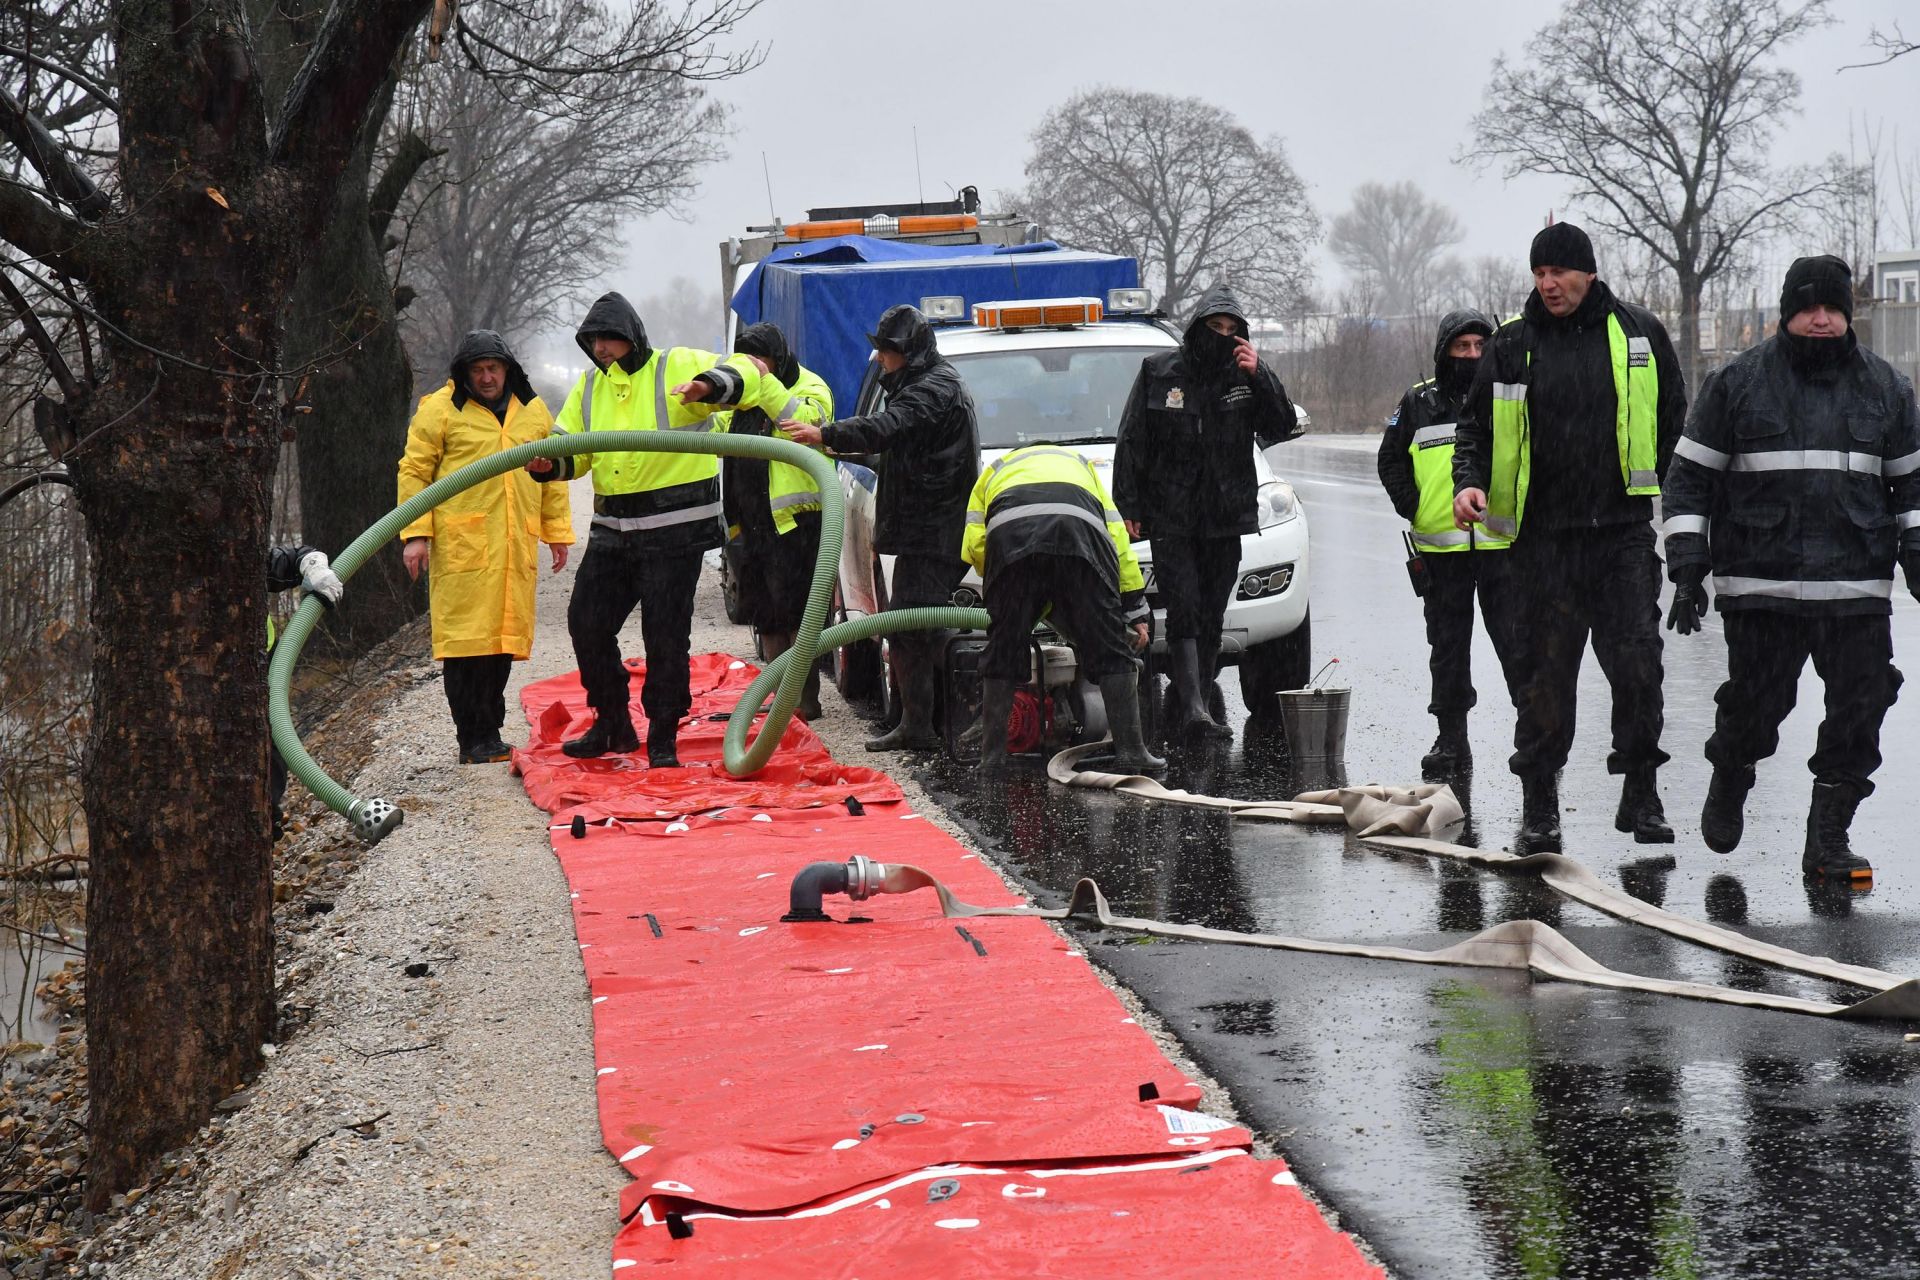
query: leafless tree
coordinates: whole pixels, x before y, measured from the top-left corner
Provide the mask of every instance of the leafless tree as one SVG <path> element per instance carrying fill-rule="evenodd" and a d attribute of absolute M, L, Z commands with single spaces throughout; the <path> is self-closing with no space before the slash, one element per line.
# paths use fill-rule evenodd
<path fill-rule="evenodd" d="M 1440 289 L 1446 301 L 1443 309 L 1455 306 L 1471 306 L 1484 312 L 1497 323 L 1517 314 L 1533 286 L 1524 262 L 1496 255 L 1480 255 L 1468 260 L 1450 258 L 1443 261 L 1444 273 Z"/>
<path fill-rule="evenodd" d="M 1425 315 L 1431 310 L 1447 264 L 1442 251 L 1464 239 L 1465 227 L 1451 210 L 1428 199 L 1417 185 L 1405 180 L 1390 184 L 1366 182 L 1355 191 L 1350 209 L 1332 219 L 1327 244 L 1334 257 L 1357 280 L 1367 280 L 1385 315 Z"/>
<path fill-rule="evenodd" d="M 1319 233 L 1318 219 L 1278 137 L 1258 141 L 1225 110 L 1198 99 L 1096 86 L 1049 111 L 1033 134 L 1020 210 L 1039 221 L 1050 235 L 1078 247 L 1132 254 L 1169 313 L 1178 313 L 1217 280 L 1235 285 L 1247 306 L 1276 314 L 1290 308 L 1309 281 L 1308 249 Z"/>
<path fill-rule="evenodd" d="M 1835 189 L 1835 174 L 1815 167 L 1775 169 L 1767 163 L 1768 143 L 1799 102 L 1800 79 L 1774 60 L 1780 50 L 1828 20 L 1826 0 L 1791 5 L 1782 0 L 1583 0 L 1533 37 L 1520 61 L 1496 58 L 1467 159 L 1498 164 L 1508 177 L 1535 172 L 1567 179 L 1588 224 L 1645 246 L 1674 277 L 1679 301 L 1678 350 L 1691 384 L 1700 376 L 1697 320 L 1702 292 L 1733 263 L 1740 246 L 1784 230 L 1805 203 Z"/>
<path fill-rule="evenodd" d="M 271 868 L 267 814 L 263 565 L 275 468 L 301 386 L 393 326 L 389 284 L 375 267 L 372 298 L 322 292 L 331 340 L 296 337 L 295 284 L 343 218 L 366 217 L 373 183 L 364 142 L 432 0 L 53 0 L 0 8 L 0 316 L 0 357 L 30 350 L 40 366 L 27 389 L 43 454 L 30 462 L 63 464 L 86 524 L 91 705 L 81 783 L 91 860 L 87 909 L 88 1201 L 94 1207 L 146 1176 L 159 1155 L 199 1129 L 214 1102 L 250 1075 L 275 1031 Z M 481 2 L 449 34 L 493 75 L 565 96 L 582 46 L 569 41 L 547 60 L 517 62 L 493 46 Z M 606 72 L 712 74 L 694 42 L 652 40 L 642 19 L 665 8 L 645 2 L 614 33 Z M 676 32 L 709 30 L 754 0 L 690 0 Z M 366 496 L 383 512 L 392 493 L 389 451 L 383 485 Z M 404 421 L 404 381 L 386 415 Z"/>
<path fill-rule="evenodd" d="M 672 342 L 718 350 L 722 341 L 718 328 L 720 312 L 717 287 L 712 280 L 701 281 L 685 276 L 674 276 L 660 292 L 650 294 L 637 302 L 638 310 L 650 333 L 663 342 Z"/>
<path fill-rule="evenodd" d="M 1883 65 L 1920 49 L 1920 42 L 1906 37 L 1900 24 L 1896 22 L 1885 31 L 1877 26 L 1871 28 L 1867 42 L 1880 56 L 1867 63 L 1850 65 L 1842 70 Z"/>
<path fill-rule="evenodd" d="M 634 73 L 588 53 L 613 43 L 620 28 L 602 0 L 546 0 L 527 6 L 496 1 L 483 30 L 461 27 L 458 57 L 420 69 L 404 88 L 396 126 L 401 135 L 419 135 L 444 154 L 426 168 L 405 199 L 404 260 L 417 295 L 405 324 L 422 356 L 428 381 L 438 383 L 445 358 L 472 327 L 493 328 L 516 342 L 549 325 L 625 255 L 620 226 L 630 219 L 675 208 L 694 189 L 701 166 L 722 158 L 727 109 L 704 95 L 704 80 L 745 69 L 752 59 L 718 59 L 703 46 L 685 43 L 675 15 L 652 8 L 637 37 L 706 61 L 686 74 Z M 577 61 L 576 75 L 552 73 Z"/>

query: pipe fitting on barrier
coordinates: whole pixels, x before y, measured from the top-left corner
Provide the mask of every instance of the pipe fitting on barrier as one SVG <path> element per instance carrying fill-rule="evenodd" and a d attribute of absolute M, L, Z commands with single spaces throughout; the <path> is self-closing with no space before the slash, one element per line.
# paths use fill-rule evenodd
<path fill-rule="evenodd" d="M 830 893 L 844 894 L 855 901 L 862 901 L 878 893 L 900 891 L 886 886 L 889 867 L 860 855 L 853 855 L 845 863 L 821 862 L 812 863 L 797 873 L 790 888 L 790 911 L 781 917 L 782 922 L 830 922 L 832 918 L 822 910 L 823 895 Z"/>
<path fill-rule="evenodd" d="M 388 800 L 376 796 L 353 803 L 347 815 L 357 834 L 370 848 L 402 823 L 405 813 Z"/>

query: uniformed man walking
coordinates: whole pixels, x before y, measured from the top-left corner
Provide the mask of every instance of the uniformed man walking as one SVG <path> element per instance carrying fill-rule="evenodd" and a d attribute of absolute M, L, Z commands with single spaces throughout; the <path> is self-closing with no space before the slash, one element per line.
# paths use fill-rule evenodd
<path fill-rule="evenodd" d="M 704 552 L 722 545 L 724 534 L 717 457 L 705 454 L 608 452 L 532 461 L 527 469 L 541 480 L 565 480 L 585 468 L 593 474 L 595 516 L 569 604 L 568 626 L 594 723 L 586 733 L 563 744 L 565 754 L 581 759 L 637 750 L 639 742 L 629 714 L 629 671 L 621 661 L 617 634 L 637 604 L 641 611 L 647 667 L 642 691 L 650 766 L 677 767 L 677 727 L 691 705 L 689 682 L 690 633 L 694 596 Z M 751 407 L 778 416 L 790 398 L 790 391 L 748 354 L 726 357 L 686 347 L 651 348 L 641 319 L 624 297 L 615 291 L 596 300 L 575 335 L 594 364 L 574 387 L 555 421 L 554 432 L 707 430 L 717 409 Z"/>
<path fill-rule="evenodd" d="M 1238 576 L 1242 535 L 1259 529 L 1254 449 L 1294 438 L 1302 432 L 1283 385 L 1252 347 L 1244 311 L 1229 288 L 1215 285 L 1202 296 L 1178 348 L 1146 357 L 1133 387 L 1117 435 L 1113 496 L 1131 535 L 1151 539 L 1156 580 L 1166 606 L 1168 647 L 1178 705 L 1176 731 L 1187 730 L 1211 737 L 1230 737 L 1232 731 L 1212 715 L 1207 696 L 1217 671 L 1224 612 Z"/>
<path fill-rule="evenodd" d="M 1430 653 L 1431 713 L 1438 721 L 1438 737 L 1422 761 L 1424 774 L 1451 778 L 1472 769 L 1466 717 L 1478 700 L 1470 668 L 1476 592 L 1512 701 L 1520 691 L 1517 648 L 1510 633 L 1512 593 L 1505 579 L 1510 541 L 1477 525 L 1461 530 L 1453 518 L 1453 458 L 1455 436 L 1492 322 L 1476 309 L 1450 311 L 1440 322 L 1434 349 L 1434 377 L 1407 390 L 1386 427 L 1376 461 L 1379 477 L 1397 513 L 1409 522 L 1411 539 L 1424 567 L 1425 591 L 1422 601 Z"/>
<path fill-rule="evenodd" d="M 1728 649 L 1728 678 L 1718 691 L 1715 729 L 1705 748 L 1714 769 L 1701 816 L 1702 837 L 1716 852 L 1732 851 L 1742 836 L 1744 801 L 1755 780 L 1755 764 L 1775 752 L 1779 726 L 1795 705 L 1800 672 L 1810 656 L 1826 688 L 1825 713 L 1810 764 L 1814 777 L 1802 862 L 1807 875 L 1843 882 L 1871 881 L 1871 862 L 1851 849 L 1849 832 L 1858 804 L 1873 791 L 1881 725 L 1903 681 L 1892 661 L 1890 611 L 1896 558 L 1910 590 L 1920 595 L 1920 423 L 1910 382 L 1858 343 L 1851 326 L 1853 294 L 1850 270 L 1837 256 L 1797 259 L 1784 278 L 1780 331 L 1708 377 L 1678 449 L 1663 499 L 1669 576 L 1677 585 L 1667 624 L 1684 635 L 1697 630 L 1710 600 L 1705 580 L 1710 570 Z"/>
<path fill-rule="evenodd" d="M 1535 283 L 1521 315 L 1501 326 L 1487 346 L 1455 441 L 1455 518 L 1462 530 L 1477 526 L 1514 541 L 1509 561 L 1515 639 L 1524 678 L 1511 763 L 1523 789 L 1523 851 L 1559 851 L 1561 840 L 1557 779 L 1574 739 L 1577 677 L 1589 640 L 1613 692 L 1610 770 L 1625 777 L 1614 825 L 1643 844 L 1672 841 L 1657 790 L 1657 768 L 1670 758 L 1658 745 L 1663 723 L 1659 564 L 1651 525 L 1653 497 L 1685 423 L 1685 387 L 1676 355 L 1661 323 L 1645 309 L 1619 300 L 1598 277 L 1591 243 L 1581 228 L 1558 222 L 1536 235 L 1529 254 Z"/>
<path fill-rule="evenodd" d="M 982 671 L 982 769 L 1006 765 L 1008 724 L 1015 686 L 1029 678 L 1032 627 L 1051 605 L 1050 620 L 1073 644 L 1083 671 L 1098 683 L 1115 748 L 1114 768 L 1128 774 L 1164 769 L 1165 761 L 1148 753 L 1142 732 L 1133 653 L 1147 647 L 1149 615 L 1142 576 L 1124 525 L 1089 459 L 1069 448 L 1036 444 L 1007 453 L 981 473 L 970 494 L 964 545 L 965 558 L 981 573 L 990 621 Z"/>
<path fill-rule="evenodd" d="M 779 425 L 796 442 L 824 447 L 832 455 L 877 455 L 878 487 L 874 550 L 896 556 L 887 606 L 891 609 L 947 606 L 966 569 L 960 550 L 968 498 L 980 465 L 974 405 L 956 370 L 939 354 L 933 329 L 915 307 L 900 304 L 883 313 L 869 339 L 883 372 L 880 381 L 888 396 L 884 407 L 875 413 L 838 420 L 825 428 L 788 420 Z M 903 712 L 897 728 L 866 743 L 868 751 L 939 748 L 933 717 L 941 640 L 937 633 L 910 632 L 893 635 L 888 643 Z"/>

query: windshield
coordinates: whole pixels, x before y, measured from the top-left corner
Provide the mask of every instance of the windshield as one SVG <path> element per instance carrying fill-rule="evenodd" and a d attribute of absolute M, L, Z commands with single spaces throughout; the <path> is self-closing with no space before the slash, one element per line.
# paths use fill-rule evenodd
<path fill-rule="evenodd" d="M 1115 440 L 1129 394 L 1144 359 L 1166 347 L 1094 347 L 988 351 L 949 355 L 975 401 L 980 444 L 984 448 L 1010 448 L 1036 442 L 1089 443 Z"/>

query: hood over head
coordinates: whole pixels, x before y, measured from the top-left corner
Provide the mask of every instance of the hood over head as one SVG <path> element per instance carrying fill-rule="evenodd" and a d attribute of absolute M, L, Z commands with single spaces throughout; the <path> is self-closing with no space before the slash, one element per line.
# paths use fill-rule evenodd
<path fill-rule="evenodd" d="M 1490 318 L 1475 308 L 1460 308 L 1445 314 L 1439 322 L 1433 355 L 1436 380 L 1444 386 L 1450 384 L 1449 372 L 1453 369 L 1448 350 L 1454 340 L 1463 334 L 1478 333 L 1484 338 L 1490 338 L 1495 330 Z"/>
<path fill-rule="evenodd" d="M 764 321 L 747 326 L 737 336 L 734 345 L 735 353 L 757 356 L 768 364 L 770 371 L 790 389 L 798 380 L 800 367 L 779 327 L 773 323 Z"/>
<path fill-rule="evenodd" d="M 636 310 L 620 292 L 605 293 L 594 302 L 576 331 L 576 342 L 591 361 L 593 357 L 591 338 L 598 333 L 622 338 L 634 344 L 632 353 L 619 362 L 630 373 L 637 371 L 645 364 L 651 353 L 644 326 Z"/>
<path fill-rule="evenodd" d="M 1235 334 L 1243 339 L 1251 337 L 1245 312 L 1231 288 L 1217 283 L 1203 293 L 1184 332 L 1184 346 L 1195 373 L 1204 373 L 1226 368 L 1232 364 L 1236 344 L 1231 337 L 1215 333 L 1206 322 L 1212 316 L 1225 315 L 1231 317 L 1235 324 Z"/>
<path fill-rule="evenodd" d="M 454 385 L 454 399 L 457 408 L 472 396 L 467 384 L 467 369 L 473 362 L 483 359 L 499 359 L 506 363 L 509 372 L 504 386 L 507 393 L 518 398 L 524 405 L 535 399 L 535 394 L 521 364 L 499 332 L 487 329 L 477 329 L 468 332 L 462 339 L 450 364 L 449 374 Z"/>
<path fill-rule="evenodd" d="M 908 370 L 916 370 L 932 363 L 939 357 L 933 329 L 916 307 L 901 303 L 882 313 L 874 331 L 868 334 L 869 342 L 877 349 L 885 348 L 897 351 L 906 356 Z"/>

